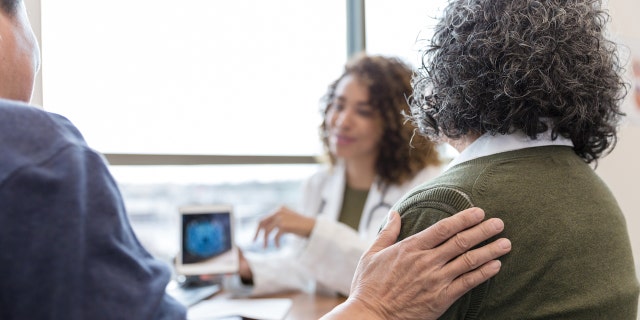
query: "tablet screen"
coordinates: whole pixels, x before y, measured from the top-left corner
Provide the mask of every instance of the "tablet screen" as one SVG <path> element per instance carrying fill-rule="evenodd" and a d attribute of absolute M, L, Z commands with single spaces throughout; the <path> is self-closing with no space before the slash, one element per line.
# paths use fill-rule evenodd
<path fill-rule="evenodd" d="M 190 264 L 203 262 L 220 255 L 231 250 L 232 246 L 230 214 L 223 214 L 203 213 L 199 214 L 182 215 L 182 260 L 183 264 Z"/>
<path fill-rule="evenodd" d="M 193 206 L 180 208 L 181 218 L 181 236 L 181 248 L 177 265 L 178 271 L 184 274 L 203 274 L 226 273 L 237 271 L 238 254 L 235 248 L 233 240 L 233 219 L 231 207 L 224 205 L 218 206 Z"/>

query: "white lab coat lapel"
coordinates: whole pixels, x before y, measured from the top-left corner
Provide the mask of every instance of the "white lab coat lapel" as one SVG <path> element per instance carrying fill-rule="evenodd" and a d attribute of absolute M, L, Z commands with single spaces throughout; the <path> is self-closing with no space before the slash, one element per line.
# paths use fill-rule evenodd
<path fill-rule="evenodd" d="M 320 211 L 320 217 L 334 221 L 338 220 L 340 211 L 343 203 L 344 191 L 346 187 L 346 170 L 344 165 L 339 162 L 334 168 L 322 189 L 322 198 L 324 202 Z M 376 210 L 372 213 L 372 209 L 378 205 L 382 200 L 384 188 L 383 189 L 377 177 L 368 194 L 363 210 L 359 225 L 359 236 L 364 239 L 373 239 L 377 233 L 382 222 L 386 214 L 385 210 Z M 372 217 L 371 214 L 377 215 Z"/>
<path fill-rule="evenodd" d="M 330 176 L 322 190 L 322 198 L 324 202 L 323 208 L 321 208 L 319 213 L 323 218 L 334 221 L 337 220 L 342 205 L 345 187 L 346 186 L 345 169 L 343 165 L 338 164 L 334 167 Z"/>
<path fill-rule="evenodd" d="M 372 210 L 381 203 L 391 206 L 416 182 L 409 181 L 400 186 L 395 185 L 391 185 L 385 190 L 382 186 L 378 177 L 370 189 L 364 206 L 358 229 L 359 237 L 373 242 L 388 212 L 388 207 L 383 210 Z M 323 203 L 317 210 L 319 217 L 333 221 L 337 221 L 343 202 L 344 191 L 346 186 L 346 170 L 344 165 L 339 162 L 334 167 L 322 187 L 321 194 Z M 421 172 L 416 180 L 421 181 L 425 172 Z"/>

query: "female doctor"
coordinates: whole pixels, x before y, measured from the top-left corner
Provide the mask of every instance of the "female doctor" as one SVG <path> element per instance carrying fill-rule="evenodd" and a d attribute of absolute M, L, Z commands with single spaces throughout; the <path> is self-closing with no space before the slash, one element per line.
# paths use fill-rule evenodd
<path fill-rule="evenodd" d="M 414 134 L 414 127 L 404 120 L 403 112 L 409 112 L 406 97 L 411 96 L 412 69 L 398 59 L 379 56 L 359 55 L 348 62 L 342 75 L 330 85 L 323 101 L 324 122 L 321 126 L 321 137 L 331 163 L 308 179 L 304 186 L 302 207 L 299 212 L 286 207 L 280 207 L 260 221 L 255 237 L 266 243 L 273 236 L 278 246 L 282 235 L 293 234 L 296 241 L 289 241 L 280 256 L 257 256 L 241 255 L 239 275 L 251 294 L 258 295 L 290 290 L 309 290 L 315 286 L 316 290 L 348 295 L 353 275 L 360 257 L 373 241 L 392 205 L 411 188 L 436 176 L 441 172 L 440 159 L 433 143 Z"/>

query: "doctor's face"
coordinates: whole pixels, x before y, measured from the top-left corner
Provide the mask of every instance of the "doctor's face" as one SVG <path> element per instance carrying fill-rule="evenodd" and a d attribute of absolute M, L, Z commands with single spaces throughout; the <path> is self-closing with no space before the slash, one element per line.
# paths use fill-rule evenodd
<path fill-rule="evenodd" d="M 379 145 L 383 131 L 381 116 L 369 103 L 369 90 L 358 78 L 348 74 L 336 85 L 335 96 L 326 114 L 327 132 L 330 152 L 337 158 L 349 161 L 375 161 L 379 151 Z"/>

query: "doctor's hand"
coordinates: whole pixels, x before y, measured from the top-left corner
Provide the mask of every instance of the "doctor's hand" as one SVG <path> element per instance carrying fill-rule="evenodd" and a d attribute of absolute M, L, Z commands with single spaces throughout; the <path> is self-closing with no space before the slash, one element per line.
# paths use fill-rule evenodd
<path fill-rule="evenodd" d="M 351 293 L 346 301 L 335 308 L 321 319 L 437 319 L 462 295 L 497 274 L 501 266 L 500 260 L 494 260 L 512 250 L 510 240 L 502 238 L 476 249 L 470 250 L 476 245 L 500 233 L 504 227 L 502 220 L 495 218 L 482 222 L 484 218 L 484 211 L 478 208 L 471 208 L 445 219 L 414 235 L 394 244 L 400 231 L 400 218 L 397 212 L 391 212 L 388 221 L 369 250 L 362 255 L 352 282 Z"/>
<path fill-rule="evenodd" d="M 290 209 L 285 206 L 281 206 L 273 212 L 260 221 L 254 238 L 254 242 L 258 238 L 261 232 L 264 240 L 264 247 L 266 247 L 268 243 L 269 237 L 272 232 L 276 232 L 275 237 L 275 242 L 276 246 L 280 247 L 280 239 L 284 234 L 289 233 L 295 234 L 302 237 L 308 238 L 315 225 L 315 219 L 300 214 Z"/>
<path fill-rule="evenodd" d="M 242 283 L 249 285 L 253 284 L 253 275 L 249 264 L 241 250 L 238 250 L 239 266 L 238 275 L 240 276 Z"/>

